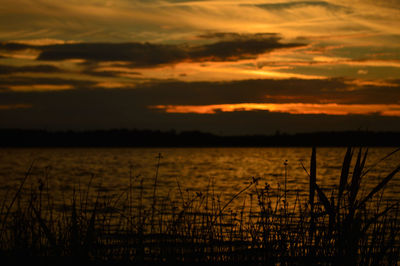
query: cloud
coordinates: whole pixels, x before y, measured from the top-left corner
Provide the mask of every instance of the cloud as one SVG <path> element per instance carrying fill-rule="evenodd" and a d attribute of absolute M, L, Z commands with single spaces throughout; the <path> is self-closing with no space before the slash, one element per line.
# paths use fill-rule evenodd
<path fill-rule="evenodd" d="M 280 37 L 275 34 L 246 34 L 242 35 L 233 33 L 215 33 L 212 35 L 204 35 L 203 37 L 210 38 L 211 36 L 220 38 L 217 42 L 199 45 L 175 45 L 129 42 L 131 43 L 69 43 L 49 45 L 32 45 L 17 43 L 1 43 L 0 49 L 13 52 L 30 49 L 39 50 L 40 54 L 38 55 L 37 60 L 50 61 L 55 61 L 73 59 L 80 59 L 92 62 L 113 61 L 121 61 L 130 62 L 130 67 L 157 67 L 163 65 L 169 65 L 187 61 L 192 62 L 223 61 L 236 61 L 242 59 L 256 58 L 258 55 L 275 50 L 284 48 L 299 47 L 305 45 L 300 43 L 282 43 Z"/>
<path fill-rule="evenodd" d="M 24 59 L 28 59 L 33 60 L 37 58 L 40 53 L 40 51 L 33 46 L 23 44 L 19 43 L 7 42 L 0 42 L 0 56 L 3 58 L 11 58 Z"/>
<path fill-rule="evenodd" d="M 15 42 L 0 42 L 0 50 L 11 51 L 18 51 L 27 49 L 32 48 L 32 46 L 27 44 Z"/>
<path fill-rule="evenodd" d="M 82 59 L 90 61 L 129 61 L 132 66 L 141 67 L 152 67 L 167 64 L 173 64 L 186 59 L 187 57 L 185 50 L 177 46 L 171 45 L 164 45 L 145 43 L 79 43 L 75 44 L 54 45 L 46 46 L 41 46 L 42 51 L 37 60 L 48 60 L 53 61 L 71 59 Z"/>
<path fill-rule="evenodd" d="M 276 80 L 272 79 L 248 80 L 225 82 L 154 82 L 135 87 L 136 97 L 142 99 L 141 102 L 153 105 L 204 105 L 227 104 L 254 103 L 301 103 L 324 104 L 328 103 L 345 104 L 398 104 L 400 97 L 398 93 L 400 86 L 398 81 L 393 81 L 378 84 L 366 82 L 364 83 L 356 80 L 333 78 L 335 79 L 313 79 L 309 80 L 297 79 Z"/>
<path fill-rule="evenodd" d="M 33 106 L 29 104 L 7 104 L 5 105 L 0 105 L 0 110 L 6 110 L 19 109 L 23 109 L 30 108 Z"/>
<path fill-rule="evenodd" d="M 122 68 L 118 67 L 114 68 L 110 68 L 114 70 L 104 69 L 97 69 L 96 66 L 92 66 L 80 73 L 85 74 L 92 76 L 103 77 L 108 77 L 112 78 L 113 77 L 117 77 L 124 73 L 131 75 L 137 75 L 139 78 L 141 74 L 141 73 L 136 71 L 132 71 L 132 70 L 133 69 L 124 67 Z"/>
<path fill-rule="evenodd" d="M 277 31 L 290 38 L 302 35 L 315 35 L 327 33 L 334 34 L 343 34 L 359 32 L 366 33 L 371 27 L 372 33 L 387 32 L 398 32 L 398 5 L 382 5 L 383 2 L 393 3 L 397 1 L 374 1 L 370 0 L 352 1 L 337 0 L 317 1 L 296 1 L 288 0 L 266 1 L 259 0 L 223 1 L 218 0 L 202 1 L 128 1 L 124 0 L 106 1 L 87 1 L 83 3 L 75 0 L 61 1 L 42 0 L 33 2 L 28 0 L 3 0 L 3 8 L 0 12 L 0 25 L 5 25 L 0 34 L 0 38 L 9 40 L 34 38 L 39 39 L 56 39 L 90 41 L 100 42 L 105 41 L 121 42 L 125 41 L 155 41 L 159 42 L 188 39 L 193 32 L 197 33 L 205 30 L 224 31 L 254 32 L 264 29 Z M 385 45 L 391 42 L 387 38 L 382 38 Z"/>
<path fill-rule="evenodd" d="M 72 43 L 76 43 L 73 41 L 66 41 L 57 39 L 45 38 L 41 38 L 43 39 L 39 39 L 21 40 L 16 40 L 12 41 L 12 43 L 23 44 L 31 46 L 37 46 L 50 45 L 59 44 Z"/>
<path fill-rule="evenodd" d="M 390 59 L 386 60 L 366 59 L 352 59 L 329 57 L 321 56 L 319 57 L 315 57 L 311 60 L 287 61 L 258 61 L 257 64 L 258 67 L 271 66 L 322 66 L 329 65 L 336 66 L 340 65 L 359 66 L 383 67 L 388 66 L 386 67 L 400 68 L 400 60 Z"/>
<path fill-rule="evenodd" d="M 95 86 L 96 82 L 92 81 L 85 80 L 69 79 L 58 78 L 40 77 L 33 77 L 11 76 L 5 76 L 0 81 L 0 91 L 15 91 L 17 92 L 34 91 L 64 90 L 80 88 L 81 89 L 86 88 L 90 88 Z"/>
<path fill-rule="evenodd" d="M 280 42 L 280 37 L 274 34 L 251 34 L 253 35 L 246 34 L 242 35 L 233 33 L 219 33 L 211 35 L 202 35 L 206 37 L 216 37 L 222 39 L 221 41 L 192 48 L 189 53 L 190 57 L 193 61 L 237 61 L 241 59 L 253 59 L 260 55 L 277 49 L 297 47 L 304 46 L 304 44 L 298 43 L 291 43 L 285 44 Z"/>
<path fill-rule="evenodd" d="M 378 80 L 341 78 L 317 79 L 302 79 L 298 78 L 282 79 L 254 79 L 223 81 L 200 81 L 194 82 L 174 80 L 151 79 L 131 69 L 129 78 L 124 77 L 125 65 L 121 69 L 115 68 L 95 69 L 89 68 L 72 78 L 65 78 L 65 74 L 59 77 L 43 76 L 3 76 L 0 82 L 1 91 L 31 91 L 85 89 L 97 89 L 101 88 L 133 90 L 132 95 L 147 105 L 206 105 L 252 103 L 301 103 L 324 104 L 328 103 L 345 104 L 397 104 L 400 100 L 399 90 L 400 86 L 399 80 L 389 79 L 382 79 Z M 51 74 L 51 71 L 58 72 L 58 68 L 46 65 L 13 67 L 0 65 L 0 72 L 5 74 L 26 72 L 41 73 L 46 71 Z M 82 74 L 91 75 L 90 79 Z"/>
<path fill-rule="evenodd" d="M 201 34 L 196 37 L 198 37 L 204 39 L 210 39 L 231 40 L 237 40 L 256 39 L 264 39 L 275 38 L 279 39 L 279 34 L 275 33 L 261 33 L 251 34 L 232 32 L 209 32 L 207 33 Z"/>
<path fill-rule="evenodd" d="M 71 85 L 67 84 L 53 85 L 55 84 L 35 84 L 33 85 L 14 85 L 7 87 L 11 90 L 17 92 L 26 92 L 33 91 L 37 92 L 50 91 L 69 90 L 75 88 Z"/>
<path fill-rule="evenodd" d="M 271 11 L 282 10 L 299 8 L 310 7 L 317 7 L 326 9 L 330 11 L 345 11 L 350 12 L 350 9 L 344 6 L 339 5 L 330 3 L 325 1 L 296 1 L 294 2 L 290 2 L 270 3 L 256 4 L 255 6 Z"/>
<path fill-rule="evenodd" d="M 116 94 L 122 93 L 138 100 L 143 106 L 166 105 L 207 105 L 253 103 L 292 103 L 325 104 L 329 103 L 342 104 L 398 104 L 400 100 L 399 92 L 400 80 L 394 80 L 375 82 L 352 79 L 333 78 L 329 79 L 311 79 L 307 80 L 294 78 L 277 80 L 272 79 L 245 80 L 218 82 L 194 82 L 151 80 L 142 79 L 139 75 L 137 83 L 115 80 L 93 81 L 57 78 L 5 77 L 0 82 L 3 91 L 14 89 L 20 91 L 24 90 L 41 91 L 48 89 L 76 89 L 93 91 L 102 88 L 113 88 Z"/>
<path fill-rule="evenodd" d="M 54 66 L 50 65 L 43 65 L 25 66 L 21 66 L 1 65 L 0 63 L 0 75 L 4 75 L 18 73 L 57 73 L 62 72 L 62 70 Z"/>

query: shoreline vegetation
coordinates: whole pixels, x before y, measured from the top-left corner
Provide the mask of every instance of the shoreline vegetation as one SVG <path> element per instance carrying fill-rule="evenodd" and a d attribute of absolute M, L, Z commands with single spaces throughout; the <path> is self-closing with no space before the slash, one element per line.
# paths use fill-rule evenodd
<path fill-rule="evenodd" d="M 354 148 L 347 149 L 335 188 L 327 189 L 320 186 L 322 177 L 317 174 L 317 151 L 312 147 L 309 167 L 304 166 L 305 173 L 309 178 L 309 190 L 306 196 L 301 196 L 294 191 L 286 191 L 286 183 L 275 187 L 254 176 L 230 199 L 222 202 L 215 193 L 211 182 L 205 191 L 186 192 L 177 179 L 175 195 L 160 196 L 158 192 L 159 186 L 159 170 L 161 155 L 159 156 L 153 181 L 153 187 L 145 192 L 143 188 L 143 181 L 131 176 L 125 192 L 113 195 L 101 190 L 93 177 L 85 184 L 79 184 L 63 198 L 62 204 L 57 204 L 54 199 L 49 175 L 35 179 L 31 174 L 34 162 L 16 190 L 3 197 L 1 202 L 0 223 L 0 258 L 4 265 L 17 265 L 21 263 L 36 263 L 42 265 L 266 265 L 396 265 L 400 260 L 400 208 L 398 200 L 383 201 L 384 188 L 400 172 L 400 164 L 389 170 L 389 174 L 383 177 L 371 191 L 363 190 L 363 178 L 379 163 L 400 150 L 395 150 L 367 168 L 368 149 Z M 243 201 L 241 208 L 231 208 L 233 201 Z M 32 185 L 28 185 L 29 178 Z"/>
<path fill-rule="evenodd" d="M 39 130 L 17 129 L 0 129 L 0 147 L 117 147 L 311 147 L 315 146 L 336 147 L 358 146 L 371 147 L 396 147 L 400 146 L 400 132 L 345 131 L 341 132 L 322 132 L 306 133 L 288 134 L 277 132 L 273 135 L 248 135 L 228 136 L 218 135 L 196 131 L 189 131 L 177 132 L 173 130 L 169 131 L 115 129 L 107 130 L 77 131 L 55 131 Z"/>

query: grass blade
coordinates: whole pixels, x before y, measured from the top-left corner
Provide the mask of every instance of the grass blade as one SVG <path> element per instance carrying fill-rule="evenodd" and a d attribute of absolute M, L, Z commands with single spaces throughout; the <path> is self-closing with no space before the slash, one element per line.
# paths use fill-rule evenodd
<path fill-rule="evenodd" d="M 72 206 L 71 213 L 71 230 L 70 234 L 71 234 L 70 238 L 71 242 L 70 241 L 72 256 L 75 257 L 79 257 L 80 251 L 80 239 L 78 225 L 78 219 L 76 209 L 75 189 L 74 188 L 74 193 Z"/>
<path fill-rule="evenodd" d="M 325 194 L 319 186 L 315 182 L 315 188 L 318 194 L 318 196 L 320 200 L 323 204 L 325 208 L 326 211 L 331 215 L 335 215 L 334 209 L 332 205 L 328 199 Z"/>
<path fill-rule="evenodd" d="M 337 202 L 337 211 L 339 210 L 340 206 L 341 198 L 343 194 L 344 190 L 347 185 L 347 183 L 349 172 L 350 167 L 353 153 L 351 147 L 348 147 L 343 161 L 339 187 Z"/>
<path fill-rule="evenodd" d="M 16 200 L 22 191 L 23 187 L 31 172 L 35 161 L 32 161 L 32 162 L 21 183 L 10 204 L 7 208 L 7 211 L 3 219 L 4 219 L 2 225 L 1 229 L 0 236 L 1 237 L 4 231 L 7 220 L 11 210 Z"/>
<path fill-rule="evenodd" d="M 57 244 L 56 243 L 56 239 L 47 226 L 45 222 L 42 218 L 39 211 L 32 205 L 32 210 L 34 211 L 35 215 L 39 222 L 39 224 L 46 236 L 50 243 L 53 248 L 56 248 Z"/>
<path fill-rule="evenodd" d="M 369 169 L 364 172 L 363 175 L 364 176 L 368 173 L 381 162 L 385 160 L 394 154 L 400 151 L 400 148 L 398 148 L 396 149 L 390 153 L 383 157 L 372 165 Z"/>
<path fill-rule="evenodd" d="M 361 206 L 367 202 L 370 199 L 388 183 L 400 170 L 400 165 L 395 169 L 378 184 L 360 203 L 359 206 Z"/>
<path fill-rule="evenodd" d="M 310 162 L 310 186 L 309 197 L 309 201 L 311 208 L 312 211 L 314 207 L 314 206 L 315 184 L 316 186 L 316 149 L 314 146 L 312 149 L 311 161 Z"/>
<path fill-rule="evenodd" d="M 85 255 L 87 255 L 91 248 L 95 238 L 95 226 L 97 209 L 99 197 L 99 195 L 98 194 L 94 207 L 89 223 L 86 234 L 86 237 L 84 243 L 84 247 Z"/>
<path fill-rule="evenodd" d="M 362 148 L 360 147 L 357 157 L 357 159 L 356 163 L 354 167 L 351 183 L 350 190 L 349 198 L 349 202 L 352 209 L 354 207 L 354 203 L 358 193 L 361 176 L 361 164 Z"/>
<path fill-rule="evenodd" d="M 399 206 L 399 202 L 397 202 L 389 206 L 383 211 L 379 213 L 378 213 L 372 218 L 368 220 L 362 230 L 363 233 L 365 234 L 370 226 L 373 224 L 376 224 L 377 220 L 381 217 L 385 215 L 391 210 L 395 207 L 397 207 Z"/>
<path fill-rule="evenodd" d="M 368 148 L 367 148 L 364 154 L 363 160 L 362 160 L 360 168 L 360 179 L 363 175 L 362 174 L 365 164 L 368 153 Z"/>

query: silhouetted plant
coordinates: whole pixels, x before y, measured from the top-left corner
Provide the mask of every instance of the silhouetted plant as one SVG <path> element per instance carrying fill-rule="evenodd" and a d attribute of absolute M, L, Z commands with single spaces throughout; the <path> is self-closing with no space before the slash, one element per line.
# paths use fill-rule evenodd
<path fill-rule="evenodd" d="M 24 185 L 31 174 L 32 166 L 9 201 L 4 198 L 0 215 L 1 232 L 0 237 L 0 255 L 4 262 L 19 262 L 24 258 L 49 264 L 92 263 L 132 263 L 136 265 L 161 264 L 233 264 L 252 265 L 256 264 L 281 265 L 344 264 L 374 265 L 378 264 L 395 265 L 399 260 L 399 201 L 386 203 L 382 199 L 383 189 L 400 170 L 398 166 L 362 197 L 361 192 L 363 178 L 372 168 L 365 169 L 368 152 L 360 148 L 352 171 L 351 163 L 355 149 L 348 148 L 343 161 L 337 189 L 333 189 L 329 193 L 318 185 L 316 148 L 312 148 L 310 164 L 309 177 L 309 191 L 306 197 L 282 187 L 273 187 L 259 178 L 253 177 L 235 194 L 225 202 L 215 193 L 212 178 L 204 191 L 186 192 L 177 179 L 177 196 L 157 194 L 160 160 L 159 156 L 152 190 L 144 190 L 144 178 L 129 176 L 129 185 L 125 191 L 115 195 L 102 191 L 101 183 L 95 185 L 93 175 L 90 179 L 86 188 L 74 188 L 68 200 L 64 200 L 59 208 L 55 204 L 47 177 L 38 180 L 28 193 Z M 233 201 L 242 201 L 241 207 L 232 208 Z M 400 150 L 398 149 L 381 160 Z"/>

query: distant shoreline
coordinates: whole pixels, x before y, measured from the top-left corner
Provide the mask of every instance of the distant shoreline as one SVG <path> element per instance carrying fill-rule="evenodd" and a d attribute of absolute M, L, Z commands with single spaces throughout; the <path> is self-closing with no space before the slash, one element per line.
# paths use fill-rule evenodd
<path fill-rule="evenodd" d="M 101 148 L 112 147 L 118 148 L 129 147 L 169 147 L 173 148 L 186 147 L 188 148 L 193 147 L 310 147 L 314 146 L 323 147 L 336 147 L 357 146 L 380 147 L 391 147 L 400 146 L 400 132 L 380 132 L 358 131 L 326 132 L 299 133 L 295 134 L 253 135 L 229 136 L 224 136 L 196 131 L 185 131 L 181 132 L 167 131 L 115 129 L 107 130 L 77 131 L 58 131 L 36 130 L 14 129 L 0 129 L 0 148 L 13 147 L 44 147 L 64 148 L 71 147 L 97 147 Z"/>

